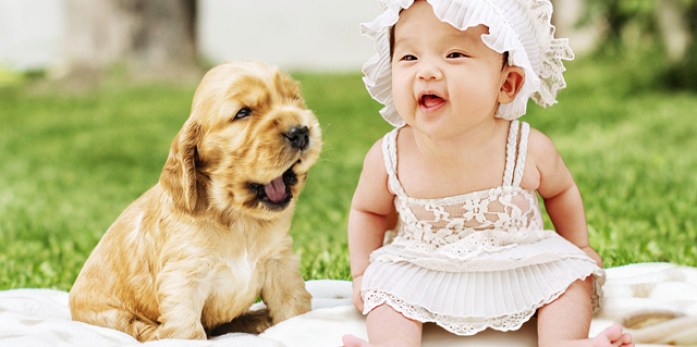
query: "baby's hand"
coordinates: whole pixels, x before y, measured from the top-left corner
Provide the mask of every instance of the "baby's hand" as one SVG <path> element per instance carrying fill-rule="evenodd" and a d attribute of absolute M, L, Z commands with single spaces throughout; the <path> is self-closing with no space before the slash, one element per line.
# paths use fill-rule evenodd
<path fill-rule="evenodd" d="M 586 246 L 581 248 L 586 254 L 598 264 L 598 266 L 602 268 L 602 259 L 598 253 L 591 247 L 590 246 Z"/>
<path fill-rule="evenodd" d="M 364 275 L 359 275 L 355 277 L 354 277 L 352 282 L 353 286 L 353 303 L 356 308 L 359 312 L 363 312 L 364 303 L 361 294 L 361 287 L 363 276 Z"/>

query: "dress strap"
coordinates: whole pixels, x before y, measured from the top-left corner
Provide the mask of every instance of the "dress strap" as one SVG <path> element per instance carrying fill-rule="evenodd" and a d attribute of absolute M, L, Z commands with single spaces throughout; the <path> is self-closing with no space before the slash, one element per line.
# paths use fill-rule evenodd
<path fill-rule="evenodd" d="M 515 166 L 515 160 L 517 143 L 518 129 L 518 122 L 519 121 L 515 120 L 510 123 L 506 147 L 506 159 L 504 171 L 503 182 L 503 186 L 511 186 L 513 182 L 513 174 Z"/>
<path fill-rule="evenodd" d="M 405 193 L 402 188 L 397 176 L 397 147 L 396 140 L 398 132 L 402 128 L 395 128 L 383 137 L 382 146 L 382 151 L 386 170 L 388 174 L 388 185 L 390 190 L 395 194 L 399 196 L 405 196 Z"/>
<path fill-rule="evenodd" d="M 518 150 L 517 159 L 514 171 L 513 182 L 513 186 L 520 186 L 524 172 L 527 151 L 528 137 L 530 129 L 529 124 L 525 122 L 521 122 L 521 129 L 520 140 L 518 144 Z"/>
<path fill-rule="evenodd" d="M 510 125 L 506 148 L 506 162 L 504 171 L 503 184 L 505 186 L 520 186 L 524 172 L 527 149 L 528 138 L 530 129 L 528 123 L 515 120 L 513 120 Z"/>

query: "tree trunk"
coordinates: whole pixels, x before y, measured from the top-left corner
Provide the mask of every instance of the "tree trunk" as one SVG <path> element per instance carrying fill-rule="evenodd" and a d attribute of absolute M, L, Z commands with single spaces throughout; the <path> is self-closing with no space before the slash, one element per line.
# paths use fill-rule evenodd
<path fill-rule="evenodd" d="M 582 19 L 584 11 L 588 11 L 585 7 L 589 5 L 583 0 L 552 0 L 554 11 L 553 10 L 552 23 L 556 29 L 555 36 L 558 38 L 568 38 L 574 53 L 578 56 L 591 52 L 596 48 L 601 35 L 601 23 L 597 20 L 592 20 L 590 24 L 582 26 L 579 25 Z"/>
<path fill-rule="evenodd" d="M 189 70 L 196 65 L 195 39 L 196 0 L 67 0 L 67 45 L 66 50 L 68 74 L 90 71 L 101 72 L 115 65 L 123 65 L 130 74 L 176 74 L 183 70 Z"/>
<path fill-rule="evenodd" d="M 697 41 L 697 15 L 697 1 L 693 1 L 691 5 L 688 7 L 685 18 L 686 18 L 688 30 L 687 46 L 684 58 L 677 66 L 675 75 L 673 80 L 676 87 L 687 88 L 697 91 Z"/>
<path fill-rule="evenodd" d="M 658 2 L 658 7 L 655 14 L 658 27 L 659 34 L 665 46 L 667 56 L 670 63 L 673 64 L 683 60 L 690 41 L 689 24 L 685 20 L 690 17 L 684 15 L 683 10 L 680 5 L 676 0 L 663 0 Z"/>

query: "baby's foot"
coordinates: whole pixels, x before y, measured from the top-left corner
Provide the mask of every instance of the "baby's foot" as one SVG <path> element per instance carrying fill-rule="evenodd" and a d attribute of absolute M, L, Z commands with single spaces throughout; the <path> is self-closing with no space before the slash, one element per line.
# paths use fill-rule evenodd
<path fill-rule="evenodd" d="M 342 340 L 344 347 L 365 347 L 369 346 L 368 342 L 357 337 L 353 335 L 343 335 Z"/>
<path fill-rule="evenodd" d="M 623 327 L 619 324 L 615 324 L 602 331 L 597 335 L 591 339 L 592 346 L 597 347 L 633 347 L 632 338 L 630 334 L 624 332 Z"/>

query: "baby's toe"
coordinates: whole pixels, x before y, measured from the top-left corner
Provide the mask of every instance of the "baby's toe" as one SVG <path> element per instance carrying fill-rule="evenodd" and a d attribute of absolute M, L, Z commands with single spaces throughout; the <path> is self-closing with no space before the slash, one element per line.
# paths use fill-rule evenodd
<path fill-rule="evenodd" d="M 600 335 L 604 335 L 612 342 L 618 341 L 622 341 L 624 335 L 629 335 L 623 333 L 624 327 L 620 324 L 616 323 L 601 332 Z"/>
<path fill-rule="evenodd" d="M 368 346 L 367 342 L 355 336 L 351 335 L 346 335 L 342 336 L 342 341 L 344 345 L 344 347 L 361 347 Z"/>

